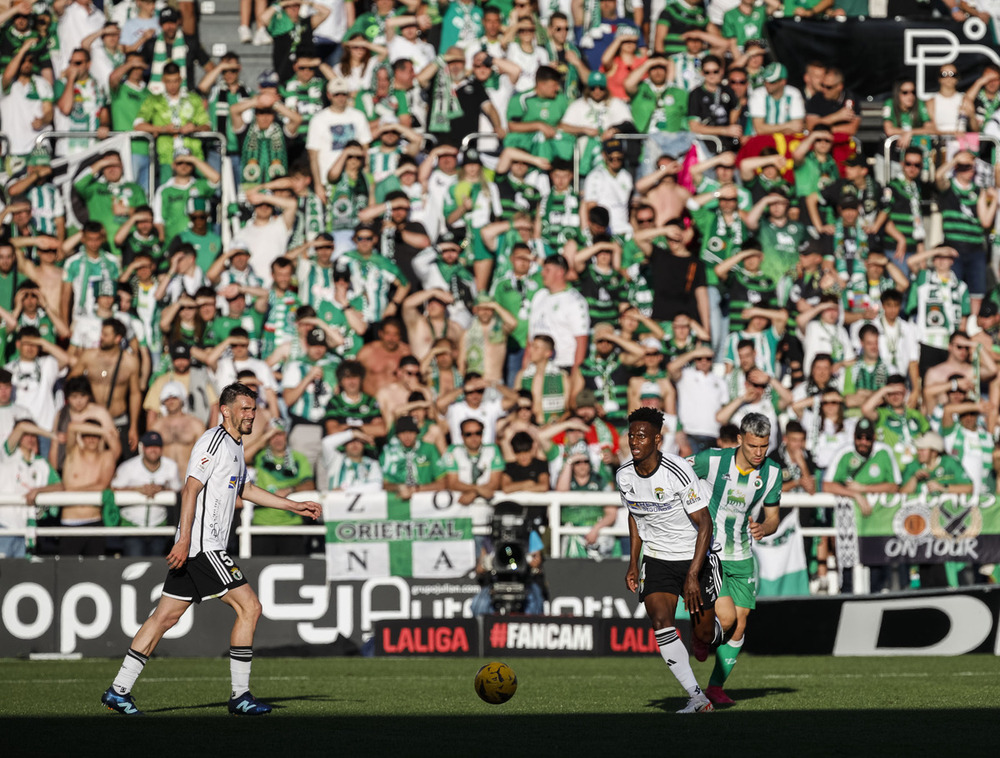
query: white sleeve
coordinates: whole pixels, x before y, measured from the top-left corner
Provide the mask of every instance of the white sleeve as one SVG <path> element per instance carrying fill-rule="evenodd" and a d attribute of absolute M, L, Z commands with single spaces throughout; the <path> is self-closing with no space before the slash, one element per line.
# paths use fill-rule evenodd
<path fill-rule="evenodd" d="M 190 476 L 205 484 L 208 482 L 218 463 L 217 450 L 215 454 L 209 452 L 209 449 L 216 440 L 218 428 L 209 433 L 203 434 L 192 450 L 187 468 L 185 480 Z"/>
<path fill-rule="evenodd" d="M 586 301 L 583 296 L 576 291 L 577 297 L 575 298 L 576 312 L 576 326 L 572 334 L 574 337 L 585 336 L 589 335 L 591 325 L 589 311 Z"/>
<path fill-rule="evenodd" d="M 678 485 L 676 490 L 686 512 L 692 513 L 707 507 L 708 503 L 702 492 L 697 475 L 688 461 L 678 456 L 667 456 L 666 460 L 668 469 Z"/>
<path fill-rule="evenodd" d="M 748 103 L 749 114 L 751 118 L 765 118 L 766 114 L 765 102 L 765 98 L 767 94 L 765 89 L 761 88 L 751 93 Z"/>
<path fill-rule="evenodd" d="M 292 389 L 298 386 L 302 379 L 302 374 L 300 368 L 300 364 L 296 361 L 288 361 L 285 366 L 282 377 L 281 389 Z"/>
<path fill-rule="evenodd" d="M 805 109 L 803 96 L 799 90 L 791 87 L 791 94 L 790 119 L 800 119 L 805 118 Z"/>
<path fill-rule="evenodd" d="M 171 459 L 163 457 L 160 464 L 169 468 L 167 482 L 164 486 L 172 491 L 179 492 L 182 486 L 179 475 L 179 470 L 176 462 Z"/>

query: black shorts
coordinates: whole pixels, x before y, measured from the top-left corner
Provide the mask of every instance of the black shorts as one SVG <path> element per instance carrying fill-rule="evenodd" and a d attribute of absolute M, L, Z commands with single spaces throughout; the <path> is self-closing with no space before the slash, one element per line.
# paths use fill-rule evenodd
<path fill-rule="evenodd" d="M 216 550 L 200 553 L 189 559 L 181 568 L 170 570 L 163 586 L 162 594 L 176 599 L 198 603 L 204 600 L 222 596 L 231 590 L 246 584 L 247 580 L 239 567 L 234 563 L 225 550 Z"/>
<path fill-rule="evenodd" d="M 653 593 L 667 593 L 682 597 L 685 582 L 690 565 L 690 560 L 668 561 L 644 556 L 640 569 L 639 586 L 639 596 L 640 602 Z M 721 570 L 717 554 L 711 552 L 704 561 L 699 574 L 699 583 L 702 596 L 703 608 L 713 608 L 721 586 Z"/>

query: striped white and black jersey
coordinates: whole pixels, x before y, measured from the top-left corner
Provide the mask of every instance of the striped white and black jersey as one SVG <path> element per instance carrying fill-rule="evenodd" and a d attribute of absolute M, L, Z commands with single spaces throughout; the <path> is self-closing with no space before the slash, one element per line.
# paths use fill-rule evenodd
<path fill-rule="evenodd" d="M 663 560 L 688 560 L 694 557 L 698 531 L 688 514 L 707 507 L 708 501 L 691 466 L 685 459 L 669 454 L 660 454 L 660 464 L 649 477 L 641 476 L 635 469 L 634 461 L 630 460 L 621 466 L 616 473 L 616 483 L 623 503 L 635 520 L 643 546 L 644 555 Z"/>
<path fill-rule="evenodd" d="M 205 484 L 196 500 L 189 558 L 205 551 L 226 549 L 234 515 L 236 499 L 243 491 L 247 473 L 242 443 L 236 441 L 221 425 L 205 432 L 196 443 L 192 451 L 185 478 L 192 477 Z"/>

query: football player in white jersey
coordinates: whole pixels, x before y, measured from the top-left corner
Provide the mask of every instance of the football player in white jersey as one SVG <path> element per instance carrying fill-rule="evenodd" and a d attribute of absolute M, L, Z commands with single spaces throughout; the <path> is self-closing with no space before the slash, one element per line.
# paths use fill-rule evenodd
<path fill-rule="evenodd" d="M 158 606 L 136 634 L 114 681 L 100 699 L 108 709 L 126 715 L 140 715 L 130 691 L 161 637 L 177 623 L 192 603 L 217 597 L 234 609 L 237 616 L 231 636 L 230 660 L 232 691 L 228 706 L 230 713 L 237 715 L 261 715 L 271 712 L 271 706 L 257 701 L 249 691 L 254 631 L 262 610 L 260 602 L 241 571 L 225 551 L 238 495 L 258 505 L 286 510 L 316 519 L 322 514 L 321 506 L 314 501 L 297 502 L 273 494 L 247 482 L 242 437 L 252 431 L 256 410 L 257 392 L 238 382 L 224 387 L 219 400 L 222 424 L 206 432 L 197 442 L 192 452 L 182 493 L 180 518 L 174 545 L 166 558 L 169 571 Z"/>
<path fill-rule="evenodd" d="M 672 672 L 691 697 L 680 713 L 712 712 L 713 705 L 698 685 L 690 664 L 688 653 L 675 628 L 675 614 L 678 598 L 683 596 L 692 619 L 692 634 L 709 644 L 719 644 L 723 632 L 716 622 L 714 608 L 719 586 L 719 559 L 711 552 L 713 529 L 707 499 L 691 466 L 681 457 L 661 453 L 663 413 L 644 406 L 629 414 L 628 440 L 633 459 L 617 469 L 616 480 L 623 505 L 629 510 L 630 559 L 625 581 L 630 591 L 637 590 L 652 623 L 661 655 Z"/>

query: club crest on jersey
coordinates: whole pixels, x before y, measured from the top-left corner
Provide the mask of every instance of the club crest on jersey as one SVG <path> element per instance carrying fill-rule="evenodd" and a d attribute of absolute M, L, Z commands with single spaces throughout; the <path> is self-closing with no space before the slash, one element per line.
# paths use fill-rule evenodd
<path fill-rule="evenodd" d="M 664 491 L 662 487 L 656 487 L 654 490 L 654 496 L 658 502 L 662 502 L 665 496 Z"/>
<path fill-rule="evenodd" d="M 756 477 L 754 481 L 754 485 L 755 489 L 759 489 L 763 487 L 764 486 L 764 482 L 762 478 L 758 476 L 759 477 Z"/>

